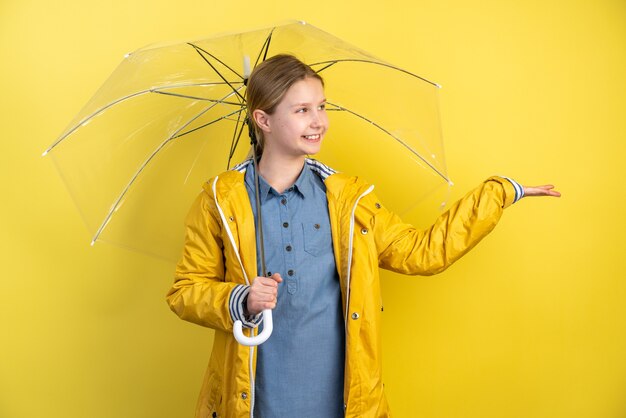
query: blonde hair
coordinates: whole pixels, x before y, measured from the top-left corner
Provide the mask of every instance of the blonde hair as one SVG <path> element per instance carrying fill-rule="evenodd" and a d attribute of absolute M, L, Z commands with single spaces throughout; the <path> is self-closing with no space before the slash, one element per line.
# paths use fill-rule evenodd
<path fill-rule="evenodd" d="M 259 109 L 268 114 L 273 114 L 276 108 L 290 87 L 298 81 L 308 78 L 316 78 L 324 85 L 323 78 L 309 66 L 292 55 L 280 54 L 267 59 L 256 67 L 252 72 L 248 80 L 246 94 L 246 98 L 248 110 L 249 127 L 253 128 L 257 140 L 256 153 L 259 159 L 263 151 L 264 143 L 263 132 L 256 124 L 252 115 L 253 111 Z M 251 150 L 249 157 L 253 154 Z"/>

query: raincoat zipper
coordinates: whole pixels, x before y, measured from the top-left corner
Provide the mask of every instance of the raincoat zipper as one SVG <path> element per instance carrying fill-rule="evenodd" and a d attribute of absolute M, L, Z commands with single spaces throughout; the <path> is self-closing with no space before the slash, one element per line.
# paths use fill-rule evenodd
<path fill-rule="evenodd" d="M 219 176 L 217 176 L 214 181 L 212 187 L 213 194 L 215 203 L 221 219 L 226 231 L 239 263 L 240 264 L 246 285 L 250 285 L 250 283 L 245 270 L 240 256 L 239 251 L 223 211 L 217 200 L 216 186 Z M 253 371 L 253 366 L 254 346 L 250 346 L 249 370 L 250 392 L 251 394 L 250 418 L 253 418 L 253 414 L 255 399 L 255 395 Z"/>
<path fill-rule="evenodd" d="M 367 195 L 373 191 L 375 185 L 372 185 L 357 198 L 352 209 L 350 220 L 349 237 L 349 247 L 348 251 L 347 272 L 346 295 L 346 306 L 345 311 L 344 318 L 346 337 L 347 337 L 347 325 L 349 309 L 350 293 L 351 269 L 352 260 L 353 244 L 354 235 L 355 213 L 357 207 L 360 200 Z M 346 345 L 347 343 L 347 338 L 346 339 Z"/>
<path fill-rule="evenodd" d="M 375 185 L 372 185 L 357 198 L 353 206 L 350 219 L 349 238 L 348 258 L 346 284 L 346 305 L 344 317 L 345 347 L 343 352 L 347 351 L 348 337 L 348 319 L 350 296 L 351 269 L 353 246 L 355 215 L 356 209 L 361 199 L 373 191 Z M 345 398 L 343 399 L 344 415 L 345 415 L 347 408 L 347 404 Z"/>

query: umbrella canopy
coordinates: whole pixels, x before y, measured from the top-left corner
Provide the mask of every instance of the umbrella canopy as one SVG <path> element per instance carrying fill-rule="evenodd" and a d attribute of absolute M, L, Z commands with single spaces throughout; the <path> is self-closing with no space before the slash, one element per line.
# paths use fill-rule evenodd
<path fill-rule="evenodd" d="M 249 150 L 245 99 L 246 59 L 254 66 L 266 58 L 281 53 L 290 53 L 307 63 L 324 78 L 330 127 L 320 154 L 315 157 L 337 170 L 359 175 L 376 184 L 378 195 L 396 212 L 402 214 L 450 184 L 446 171 L 439 121 L 436 84 L 387 63 L 311 25 L 299 22 L 242 33 L 222 35 L 199 41 L 155 45 L 140 49 L 128 55 L 63 133 L 44 154 L 50 153 L 93 236 L 93 241 L 102 240 L 131 248 L 170 260 L 178 259 L 183 237 L 183 220 L 189 206 L 206 180 L 244 159 Z"/>

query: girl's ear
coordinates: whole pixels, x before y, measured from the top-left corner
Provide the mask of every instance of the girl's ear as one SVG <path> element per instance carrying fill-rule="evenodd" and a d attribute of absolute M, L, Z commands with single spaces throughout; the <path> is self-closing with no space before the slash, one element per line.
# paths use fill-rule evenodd
<path fill-rule="evenodd" d="M 252 116 L 256 124 L 263 132 L 268 133 L 271 131 L 270 126 L 269 119 L 269 115 L 265 112 L 263 110 L 257 109 L 253 111 Z"/>

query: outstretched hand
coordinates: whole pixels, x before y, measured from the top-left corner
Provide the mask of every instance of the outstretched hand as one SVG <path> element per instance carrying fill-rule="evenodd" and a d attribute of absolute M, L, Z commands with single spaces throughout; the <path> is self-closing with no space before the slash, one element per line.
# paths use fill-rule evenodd
<path fill-rule="evenodd" d="M 539 186 L 523 186 L 524 192 L 524 197 L 541 196 L 545 196 L 560 197 L 561 193 L 555 190 L 553 185 L 543 185 Z"/>

